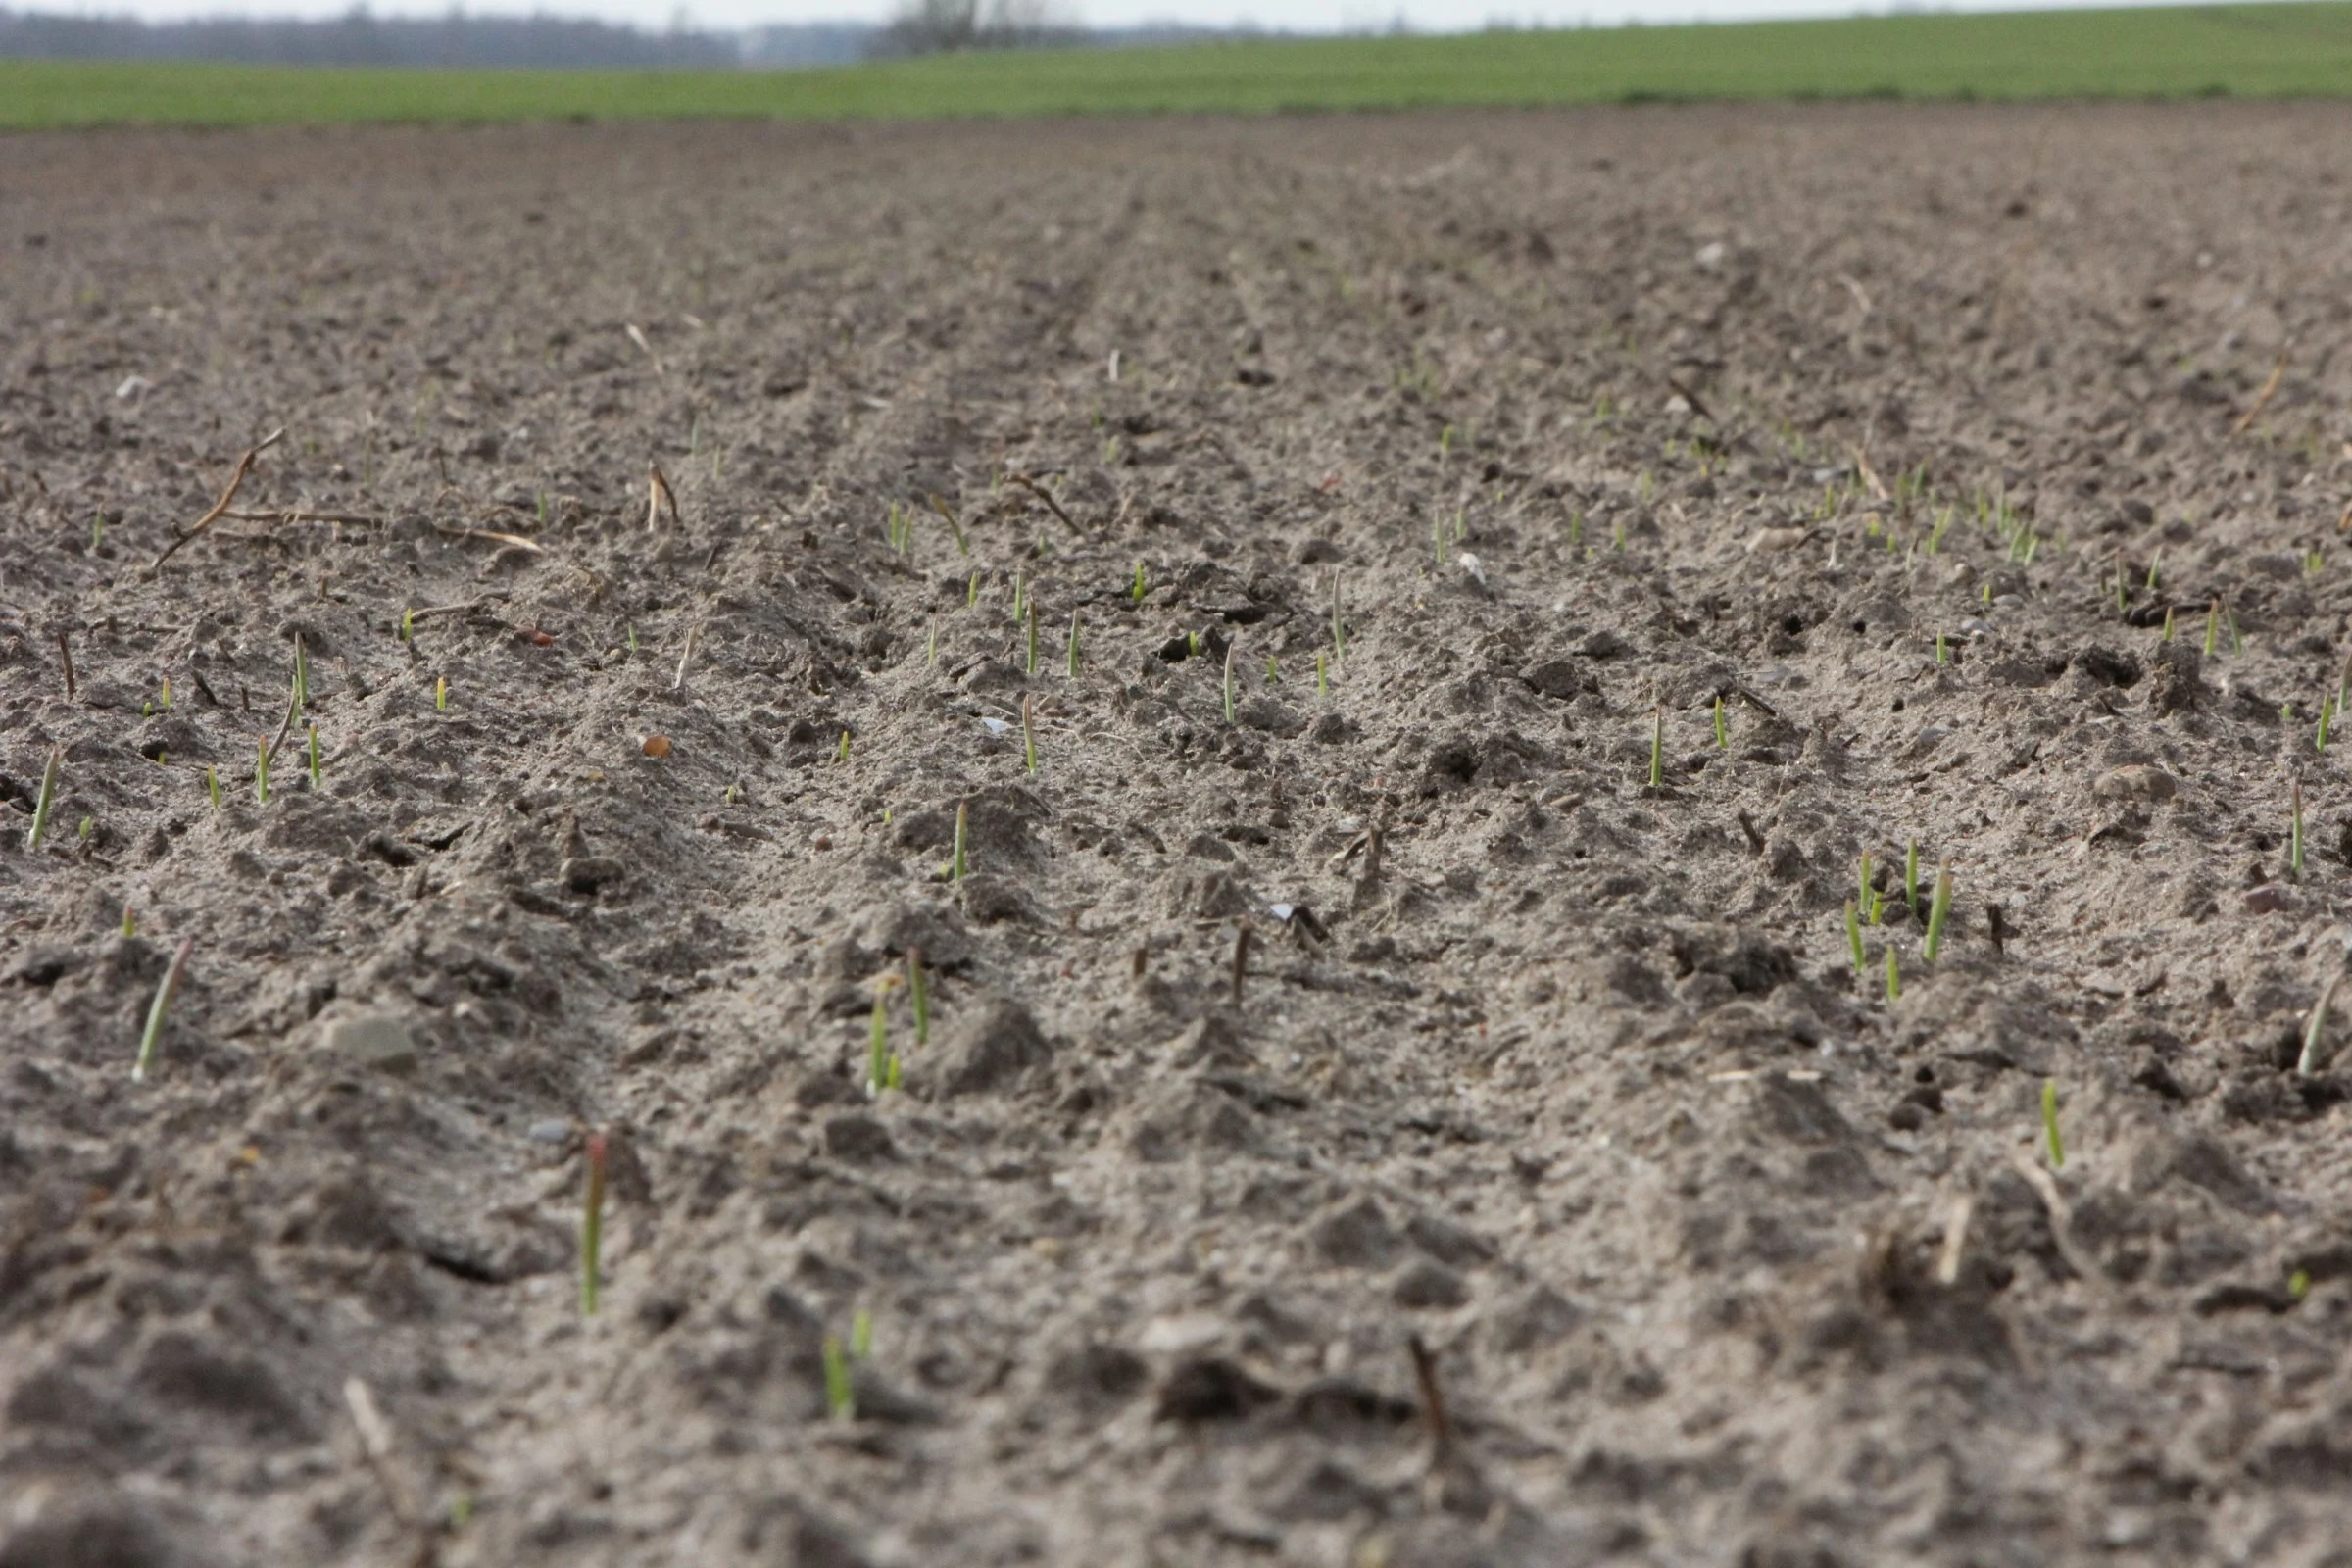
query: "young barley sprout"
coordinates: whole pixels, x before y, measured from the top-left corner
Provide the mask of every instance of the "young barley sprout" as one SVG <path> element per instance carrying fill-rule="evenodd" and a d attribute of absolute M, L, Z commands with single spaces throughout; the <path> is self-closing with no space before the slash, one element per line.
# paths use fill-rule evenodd
<path fill-rule="evenodd" d="M 62 748 L 52 747 L 44 768 L 33 816 L 26 838 L 27 849 L 37 849 L 43 839 L 54 806 L 59 774 L 62 766 Z"/>
<path fill-rule="evenodd" d="M 1079 611 L 1073 607 L 1067 645 L 1067 674 L 1074 679 L 1079 675 L 1081 659 L 1081 631 Z"/>
<path fill-rule="evenodd" d="M 2041 1110 L 2048 1156 L 2053 1169 L 2062 1169 L 2065 1162 L 2064 1146 L 2060 1130 L 2058 1107 L 2059 1103 L 2058 1089 L 2054 1080 L 2045 1080 L 2041 1094 Z"/>
<path fill-rule="evenodd" d="M 1229 643 L 1223 673 L 1223 707 L 1225 721 L 1230 726 L 1236 722 L 1236 685 L 1234 671 L 1234 662 L 1238 648 L 1238 641 Z"/>
<path fill-rule="evenodd" d="M 1719 694 L 1715 698 L 1713 710 L 1713 719 L 1715 739 L 1719 750 L 1728 750 L 1728 734 L 1723 697 Z"/>
<path fill-rule="evenodd" d="M 1851 960 L 1858 978 L 1866 972 L 1866 959 L 1860 919 L 1855 901 L 1850 900 L 1845 903 L 1844 911 Z"/>
<path fill-rule="evenodd" d="M 1649 766 L 1649 786 L 1654 789 L 1662 786 L 1663 778 L 1662 751 L 1663 747 L 1663 715 L 1662 707 L 1653 711 L 1653 723 Z"/>
<path fill-rule="evenodd" d="M 1930 963 L 1936 962 L 1940 949 L 1944 927 L 1949 911 L 1954 884 L 1952 871 L 1947 861 L 1940 867 L 1935 884 L 1923 953 L 1924 960 Z"/>
<path fill-rule="evenodd" d="M 906 970 L 910 999 L 916 1046 L 919 1050 L 927 1045 L 930 1016 L 928 984 L 919 948 L 910 947 L 906 954 Z"/>
<path fill-rule="evenodd" d="M 873 1321 L 870 1309 L 858 1308 L 854 1315 L 851 1338 L 849 1345 L 849 1353 L 852 1361 L 865 1361 L 872 1356 Z"/>
<path fill-rule="evenodd" d="M 1027 772 L 1034 776 L 1038 769 L 1038 762 L 1033 721 L 1033 700 L 1029 694 L 1024 694 L 1021 707 L 1021 720 Z"/>
<path fill-rule="evenodd" d="M 186 936 L 179 944 L 150 1008 L 132 1072 L 133 1083 L 143 1082 L 152 1069 L 156 1051 L 172 1002 L 182 980 L 193 948 L 193 936 Z"/>
<path fill-rule="evenodd" d="M 848 1363 L 842 1343 L 837 1336 L 826 1335 L 822 1343 L 822 1358 L 828 1414 L 834 1421 L 847 1423 L 856 1420 L 855 1398 Z"/>
<path fill-rule="evenodd" d="M 959 882 L 965 878 L 967 866 L 966 857 L 968 802 L 959 802 L 957 807 L 954 834 L 954 843 L 951 875 L 953 881 Z"/>
<path fill-rule="evenodd" d="M 581 1314 L 592 1317 L 597 1313 L 601 1277 L 602 1213 L 606 1194 L 608 1167 L 607 1135 L 600 1131 L 589 1134 L 586 1143 L 586 1182 L 582 1207 L 579 1293 Z"/>
<path fill-rule="evenodd" d="M 2318 999 L 2307 1021 L 2296 1070 L 2299 1076 L 2311 1076 L 2323 1070 L 2327 1062 L 2327 1054 L 2324 1049 L 2325 1031 L 2330 1004 L 2343 977 L 2339 973 L 2330 977 Z"/>

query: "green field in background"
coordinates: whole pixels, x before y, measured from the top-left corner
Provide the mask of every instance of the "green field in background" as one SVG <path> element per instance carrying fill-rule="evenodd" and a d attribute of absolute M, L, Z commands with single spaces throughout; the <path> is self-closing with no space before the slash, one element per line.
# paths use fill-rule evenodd
<path fill-rule="evenodd" d="M 2352 3 L 2313 3 L 1958 16 L 1923 15 L 1786 23 L 1252 42 L 1140 50 L 988 52 L 803 72 L 537 72 L 0 62 L 0 127 L 24 129 L 135 123 L 197 125 L 732 118 L 820 120 L 1380 109 L 1416 106 L 1533 105 L 1696 99 L 1902 97 L 1978 99 L 2352 96 Z"/>

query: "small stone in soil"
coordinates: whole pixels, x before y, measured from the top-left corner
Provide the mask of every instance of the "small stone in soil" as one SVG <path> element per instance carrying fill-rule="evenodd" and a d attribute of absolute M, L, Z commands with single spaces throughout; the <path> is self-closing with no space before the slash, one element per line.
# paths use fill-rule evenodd
<path fill-rule="evenodd" d="M 384 1014 L 364 1014 L 331 1020 L 326 1026 L 321 1041 L 323 1049 L 355 1064 L 394 1073 L 409 1073 L 416 1068 L 418 1057 L 415 1042 L 407 1026 L 400 1019 Z"/>

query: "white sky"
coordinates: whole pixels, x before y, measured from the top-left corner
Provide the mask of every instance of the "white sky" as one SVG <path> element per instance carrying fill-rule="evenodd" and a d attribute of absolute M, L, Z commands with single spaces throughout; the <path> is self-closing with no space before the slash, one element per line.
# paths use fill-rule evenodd
<path fill-rule="evenodd" d="M 1890 9 L 1886 2 L 1859 6 L 1852 0 L 1058 0 L 1059 11 L 1093 26 L 1127 25 L 1155 20 L 1226 26 L 1247 20 L 1268 28 L 1322 32 L 1379 30 L 1399 15 L 1423 31 L 1470 31 L 1497 19 L 1524 24 L 1603 24 L 1634 21 L 1651 24 L 1842 15 Z M 352 0 L 14 0 L 15 9 L 96 14 L 131 13 L 154 21 L 236 12 L 256 15 L 320 17 L 348 11 Z M 683 12 L 694 25 L 730 29 L 770 23 L 889 19 L 898 0 L 690 0 Z M 463 8 L 475 14 L 525 14 L 535 11 L 595 18 L 656 29 L 667 26 L 680 10 L 679 0 L 473 0 Z M 375 15 L 440 15 L 452 8 L 446 0 L 371 0 Z M 1937 10 L 2040 9 L 2066 0 L 1960 0 L 1933 5 Z"/>

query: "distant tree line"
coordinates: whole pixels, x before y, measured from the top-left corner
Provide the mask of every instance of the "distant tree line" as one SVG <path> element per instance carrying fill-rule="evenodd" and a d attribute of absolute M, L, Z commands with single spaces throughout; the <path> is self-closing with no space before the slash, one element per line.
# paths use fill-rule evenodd
<path fill-rule="evenodd" d="M 69 15 L 0 9 L 0 59 L 196 61 L 298 65 L 502 68 L 766 69 L 841 65 L 875 57 L 1014 47 L 1147 47 L 1260 35 L 1250 29 L 1194 28 L 1167 24 L 1093 31 L 1061 19 L 1054 0 L 906 0 L 897 19 L 885 26 L 855 23 L 775 24 L 735 32 L 677 29 L 657 33 L 594 21 L 542 14 L 526 17 L 473 16 L 455 10 L 436 18 L 375 17 L 363 5 L 330 20 L 216 18 L 149 24 L 131 16 Z"/>
<path fill-rule="evenodd" d="M 32 59 L 203 61 L 268 64 L 422 67 L 655 68 L 734 68 L 743 62 L 736 38 L 685 30 L 652 34 L 595 21 L 541 15 L 523 17 L 472 16 L 454 11 L 439 18 L 376 17 L 361 6 L 336 19 L 315 21 L 225 17 L 149 24 L 128 16 L 71 16 L 0 9 L 0 57 Z"/>

